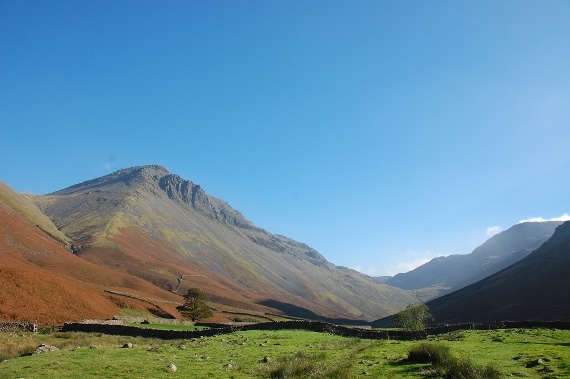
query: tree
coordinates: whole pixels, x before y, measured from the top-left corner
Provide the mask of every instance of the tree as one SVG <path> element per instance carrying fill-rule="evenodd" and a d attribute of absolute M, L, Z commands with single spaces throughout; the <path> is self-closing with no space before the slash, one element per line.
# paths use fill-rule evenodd
<path fill-rule="evenodd" d="M 410 331 L 416 331 L 425 329 L 426 323 L 435 321 L 433 317 L 429 311 L 429 307 L 423 303 L 417 303 L 415 304 L 408 305 L 406 309 L 396 314 L 394 318 L 394 326 Z"/>
<path fill-rule="evenodd" d="M 181 313 L 184 316 L 189 318 L 193 321 L 199 320 L 199 319 L 211 317 L 213 314 L 211 310 L 207 304 L 208 298 L 207 294 L 197 288 L 190 288 L 185 296 L 185 303 L 177 308 Z"/>

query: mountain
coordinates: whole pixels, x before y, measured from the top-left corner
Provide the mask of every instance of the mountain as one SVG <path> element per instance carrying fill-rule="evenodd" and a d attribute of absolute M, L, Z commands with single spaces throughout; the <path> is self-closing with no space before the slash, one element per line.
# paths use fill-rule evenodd
<path fill-rule="evenodd" d="M 372 278 L 350 269 L 333 265 L 315 250 L 304 244 L 280 235 L 275 235 L 254 225 L 225 202 L 209 195 L 198 185 L 170 172 L 162 166 L 153 165 L 129 168 L 46 195 L 31 197 L 35 205 L 50 219 L 69 242 L 71 251 L 78 257 L 95 265 L 140 278 L 165 291 L 176 291 L 181 295 L 190 287 L 199 287 L 208 294 L 215 306 L 222 310 L 246 310 L 258 312 L 270 312 L 308 318 L 356 319 L 369 320 L 393 313 L 418 299 L 409 291 L 374 282 Z"/>
<path fill-rule="evenodd" d="M 468 255 L 455 255 L 434 258 L 429 262 L 409 272 L 398 274 L 384 282 L 389 285 L 410 290 L 419 290 L 419 296 L 425 301 L 459 289 L 476 282 L 501 270 L 522 259 L 539 247 L 551 237 L 556 227 L 562 224 L 562 222 L 530 222 L 520 223 L 492 237 Z M 428 298 L 422 297 L 422 293 L 428 294 Z"/>
<path fill-rule="evenodd" d="M 148 303 L 113 295 L 103 291 L 110 290 L 133 293 L 154 298 L 159 297 L 174 301 L 179 301 L 178 296 L 158 288 L 139 278 L 93 264 L 71 253 L 67 248 L 69 240 L 32 202 L 29 197 L 18 193 L 0 181 L 0 274 L 0 320 L 36 320 L 42 324 L 60 324 L 66 321 L 77 321 L 87 318 L 108 318 L 119 313 L 119 308 L 123 307 L 147 311 L 160 315 L 176 312 L 174 305 L 166 302 L 161 308 Z"/>
<path fill-rule="evenodd" d="M 437 322 L 453 323 L 458 322 L 475 322 L 495 320 L 570 320 L 570 238 L 570 222 L 566 222 L 557 227 L 550 239 L 526 257 L 510 266 L 476 283 L 427 303 Z"/>

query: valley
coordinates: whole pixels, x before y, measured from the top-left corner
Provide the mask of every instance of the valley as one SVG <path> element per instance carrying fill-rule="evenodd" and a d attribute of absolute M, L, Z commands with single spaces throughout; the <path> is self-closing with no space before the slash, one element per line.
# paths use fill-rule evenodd
<path fill-rule="evenodd" d="M 150 165 L 125 169 L 42 196 L 17 193 L 4 183 L 0 187 L 0 245 L 3 262 L 0 274 L 3 289 L 0 293 L 0 318 L 8 320 L 35 320 L 40 324 L 51 325 L 88 318 L 110 318 L 126 309 L 146 312 L 161 317 L 182 318 L 177 308 L 189 288 L 199 288 L 207 294 L 214 314 L 210 321 L 226 322 L 242 318 L 261 321 L 283 318 L 321 320 L 339 324 L 388 325 L 392 315 L 411 304 L 426 300 L 437 322 L 459 322 L 503 319 L 566 320 L 570 317 L 567 309 L 569 280 L 565 273 L 569 270 L 570 222 L 532 222 L 519 224 L 494 236 L 470 254 L 437 258 L 410 272 L 386 278 L 373 278 L 353 270 L 330 263 L 318 252 L 305 244 L 257 227 L 224 201 L 210 196 L 198 185 L 169 172 L 164 166 Z M 517 278 L 522 276 L 528 279 L 522 284 Z"/>

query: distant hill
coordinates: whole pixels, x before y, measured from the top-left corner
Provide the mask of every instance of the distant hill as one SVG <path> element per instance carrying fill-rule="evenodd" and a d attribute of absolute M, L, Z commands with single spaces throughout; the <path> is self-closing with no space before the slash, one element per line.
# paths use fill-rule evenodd
<path fill-rule="evenodd" d="M 200 186 L 171 173 L 164 167 L 155 165 L 129 168 L 46 195 L 33 197 L 34 204 L 45 213 L 69 242 L 69 246 L 76 256 L 97 266 L 137 277 L 165 291 L 176 291 L 182 295 L 190 287 L 198 287 L 208 293 L 214 305 L 220 310 L 248 310 L 254 312 L 270 312 L 308 318 L 325 318 L 343 320 L 372 319 L 393 313 L 418 299 L 412 292 L 375 282 L 369 277 L 352 270 L 331 264 L 320 253 L 306 245 L 283 236 L 273 234 L 254 225 L 225 202 L 206 194 Z"/>
<path fill-rule="evenodd" d="M 422 299 L 427 300 L 455 291 L 489 276 L 522 259 L 539 247 L 551 237 L 556 227 L 562 224 L 562 222 L 527 222 L 518 224 L 492 237 L 468 255 L 455 255 L 434 258 L 429 262 L 409 272 L 398 274 L 386 280 L 385 283 L 396 287 L 411 290 L 421 290 L 417 293 Z M 428 297 L 421 297 L 424 293 Z"/>
<path fill-rule="evenodd" d="M 496 320 L 570 320 L 570 222 L 566 222 L 556 228 L 555 232 L 549 240 L 522 260 L 476 283 L 427 303 L 437 322 L 443 322 L 447 323 Z"/>

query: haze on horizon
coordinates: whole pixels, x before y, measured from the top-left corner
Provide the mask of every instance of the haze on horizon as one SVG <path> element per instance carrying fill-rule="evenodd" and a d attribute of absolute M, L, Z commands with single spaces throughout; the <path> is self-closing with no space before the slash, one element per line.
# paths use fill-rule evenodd
<path fill-rule="evenodd" d="M 568 218 L 570 178 L 570 48 L 570 4 L 566 1 L 535 1 L 469 2 L 288 2 L 284 3 L 215 1 L 206 3 L 134 1 L 110 2 L 0 1 L 0 180 L 19 191 L 44 194 L 127 167 L 156 163 L 202 186 L 207 193 L 224 200 L 258 226 L 308 244 L 334 263 L 374 275 L 391 275 L 414 268 L 436 256 L 469 253 L 489 237 L 523 220 Z"/>

